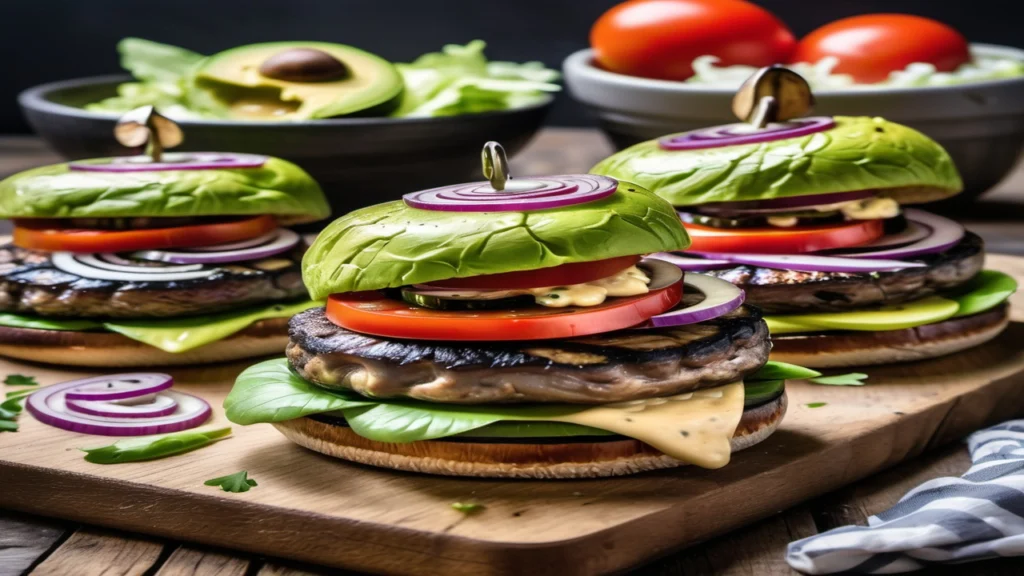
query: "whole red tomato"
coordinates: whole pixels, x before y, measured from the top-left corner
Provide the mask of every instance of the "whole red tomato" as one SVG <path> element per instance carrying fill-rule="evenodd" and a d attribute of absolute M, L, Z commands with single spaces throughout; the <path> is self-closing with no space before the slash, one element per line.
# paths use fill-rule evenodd
<path fill-rule="evenodd" d="M 795 38 L 788 28 L 770 12 L 743 0 L 632 0 L 613 7 L 597 20 L 591 31 L 590 40 L 597 62 L 605 69 L 623 74 L 659 79 L 684 80 L 693 75 L 692 60 L 703 55 L 713 55 L 720 59 L 720 65 L 746 65 L 759 67 L 786 62 L 795 45 Z"/>
<path fill-rule="evenodd" d="M 950 72 L 971 59 L 967 41 L 958 31 L 942 23 L 922 17 L 902 14 L 872 14 L 841 19 L 821 27 L 804 37 L 797 46 L 789 62 L 816 62 L 827 56 L 835 56 L 840 60 L 834 72 L 848 74 L 860 83 L 872 83 L 886 80 L 890 72 L 903 69 L 912 62 L 932 63 L 939 71 Z"/>

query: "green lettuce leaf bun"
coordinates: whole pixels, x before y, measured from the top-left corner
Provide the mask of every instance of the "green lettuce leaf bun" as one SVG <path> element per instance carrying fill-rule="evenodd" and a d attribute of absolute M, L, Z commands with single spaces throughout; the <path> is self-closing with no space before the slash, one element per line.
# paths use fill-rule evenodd
<path fill-rule="evenodd" d="M 373 290 L 455 278 L 552 267 L 569 263 L 593 261 L 615 257 L 686 249 L 690 242 L 672 206 L 643 188 L 622 182 L 615 193 L 601 200 L 562 208 L 528 212 L 447 212 L 415 209 L 398 200 L 354 211 L 334 221 L 319 235 L 302 260 L 303 279 L 313 299 L 320 300 L 333 293 Z"/>
<path fill-rule="evenodd" d="M 0 218 L 109 218 L 132 217 L 185 217 L 274 214 L 287 223 L 315 221 L 330 216 L 330 207 L 320 187 L 310 175 L 294 164 L 277 158 L 268 158 L 261 168 L 128 172 L 71 171 L 66 164 L 45 166 L 16 174 L 0 182 Z M 104 162 L 110 159 L 97 159 L 88 162 Z"/>
<path fill-rule="evenodd" d="M 880 190 L 902 203 L 926 202 L 951 197 L 962 190 L 962 182 L 950 156 L 938 143 L 913 129 L 880 118 L 836 116 L 834 128 L 807 136 L 762 143 L 683 151 L 662 150 L 655 139 L 640 143 L 608 157 L 592 168 L 591 173 L 609 176 L 646 187 L 676 206 L 700 205 L 705 203 L 751 201 L 872 189 Z"/>

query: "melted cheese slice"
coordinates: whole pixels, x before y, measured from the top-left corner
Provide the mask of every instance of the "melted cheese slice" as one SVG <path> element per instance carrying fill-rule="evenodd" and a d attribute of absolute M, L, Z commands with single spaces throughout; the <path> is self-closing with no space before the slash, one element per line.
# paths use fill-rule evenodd
<path fill-rule="evenodd" d="M 744 405 L 744 386 L 741 381 L 723 386 L 667 397 L 632 401 L 593 407 L 573 414 L 544 419 L 588 426 L 617 433 L 643 442 L 678 460 L 706 468 L 716 469 L 728 464 L 731 454 L 730 442 L 742 416 Z"/>

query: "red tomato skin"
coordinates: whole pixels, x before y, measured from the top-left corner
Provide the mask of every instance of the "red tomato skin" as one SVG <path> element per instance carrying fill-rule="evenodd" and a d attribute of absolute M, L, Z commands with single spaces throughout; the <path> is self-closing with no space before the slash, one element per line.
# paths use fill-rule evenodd
<path fill-rule="evenodd" d="M 904 69 L 911 63 L 920 62 L 933 64 L 939 72 L 951 72 L 971 59 L 968 42 L 957 30 L 940 22 L 918 16 L 901 14 L 871 14 L 840 19 L 816 29 L 799 41 L 789 61 L 815 63 L 828 56 L 835 56 L 840 60 L 833 72 L 851 75 L 858 83 L 874 83 L 886 80 L 890 72 Z"/>
<path fill-rule="evenodd" d="M 719 57 L 721 66 L 741 64 L 760 67 L 786 62 L 797 42 L 791 32 L 774 14 L 743 0 L 630 0 L 614 7 L 603 14 L 591 28 L 590 41 L 598 64 L 609 71 L 640 77 L 681 81 L 693 76 L 692 61 L 703 54 Z"/>

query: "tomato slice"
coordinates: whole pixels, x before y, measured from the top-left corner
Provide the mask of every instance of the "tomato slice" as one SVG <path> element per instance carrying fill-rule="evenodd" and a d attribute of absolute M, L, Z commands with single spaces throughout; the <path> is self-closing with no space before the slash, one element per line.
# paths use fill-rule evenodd
<path fill-rule="evenodd" d="M 613 258 L 590 262 L 572 263 L 541 269 L 484 275 L 472 277 L 447 279 L 427 284 L 429 286 L 439 288 L 489 290 L 500 290 L 523 289 L 580 284 L 611 276 L 636 264 L 642 259 L 640 255 Z"/>
<path fill-rule="evenodd" d="M 684 225 L 693 243 L 686 251 L 695 252 L 749 253 L 768 254 L 793 254 L 856 246 L 870 242 L 884 235 L 884 225 L 882 220 L 866 220 L 839 224 L 785 228 L 768 228 L 722 229 L 691 224 Z"/>
<path fill-rule="evenodd" d="M 41 223 L 26 219 L 14 220 L 13 243 L 21 248 L 51 251 L 67 251 L 81 253 L 113 252 L 184 247 L 208 246 L 251 239 L 267 233 L 277 227 L 277 222 L 272 216 L 265 215 L 230 221 L 164 228 L 115 231 L 80 229 L 57 229 L 45 227 L 53 225 L 52 221 Z"/>
<path fill-rule="evenodd" d="M 423 340 L 469 341 L 511 341 L 557 339 L 597 334 L 632 327 L 647 321 L 650 317 L 670 310 L 681 300 L 683 288 L 680 281 L 671 286 L 639 296 L 612 298 L 595 307 L 547 308 L 539 306 L 517 310 L 479 311 L 446 311 L 427 309 L 389 298 L 378 292 L 366 292 L 331 295 L 327 302 L 326 313 L 328 320 L 341 327 L 356 332 L 384 337 Z"/>

